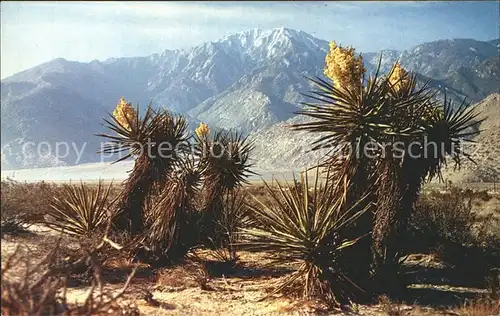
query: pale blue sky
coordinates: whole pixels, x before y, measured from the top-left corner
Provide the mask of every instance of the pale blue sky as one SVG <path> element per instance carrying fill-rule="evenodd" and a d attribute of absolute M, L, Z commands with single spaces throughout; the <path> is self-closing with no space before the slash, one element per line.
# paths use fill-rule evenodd
<path fill-rule="evenodd" d="M 186 48 L 233 33 L 253 28 L 271 29 L 283 26 L 305 31 L 321 39 L 338 41 L 343 44 L 353 46 L 363 53 L 385 48 L 406 49 L 420 43 L 439 39 L 468 38 L 487 40 L 499 37 L 499 3 L 495 1 L 473 2 L 253 2 L 83 2 L 24 2 L 1 2 L 1 78 L 58 57 L 80 61 L 103 60 L 110 57 L 143 56 L 169 49 Z"/>

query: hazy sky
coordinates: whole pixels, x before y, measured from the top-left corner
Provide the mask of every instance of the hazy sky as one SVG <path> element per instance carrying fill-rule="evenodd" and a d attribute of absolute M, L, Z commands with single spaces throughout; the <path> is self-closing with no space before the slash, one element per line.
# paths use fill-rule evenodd
<path fill-rule="evenodd" d="M 1 2 L 1 78 L 58 57 L 80 61 L 103 60 L 110 57 L 143 56 L 169 49 L 186 48 L 233 33 L 253 28 L 269 29 L 283 26 L 305 31 L 321 39 L 337 41 L 345 45 L 353 46 L 362 52 L 374 51 L 385 48 L 406 49 L 423 42 L 449 38 L 470 38 L 485 40 L 499 38 L 499 3 L 495 1 L 469 2 L 302 2 L 124 2 L 10 2 Z"/>

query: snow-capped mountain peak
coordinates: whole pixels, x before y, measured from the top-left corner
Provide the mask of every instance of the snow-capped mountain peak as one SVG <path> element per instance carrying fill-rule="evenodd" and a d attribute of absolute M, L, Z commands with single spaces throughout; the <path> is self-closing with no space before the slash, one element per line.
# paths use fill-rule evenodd
<path fill-rule="evenodd" d="M 187 49 L 169 50 L 143 57 L 121 57 L 85 63 L 56 59 L 2 80 L 1 94 L 2 114 L 2 146 L 11 145 L 11 154 L 2 153 L 6 157 L 1 161 L 12 161 L 12 166 L 26 166 L 21 163 L 22 153 L 18 140 L 40 142 L 88 142 L 88 154 L 81 162 L 100 158 L 95 154 L 101 141 L 92 135 L 101 131 L 102 118 L 112 111 L 119 97 L 123 96 L 135 104 L 139 102 L 142 108 L 151 101 L 156 106 L 164 106 L 171 110 L 205 122 L 214 127 L 234 128 L 246 133 L 258 134 L 282 122 L 295 119 L 295 113 L 306 99 L 302 96 L 312 88 L 306 77 L 322 76 L 328 43 L 302 31 L 282 27 L 268 30 L 253 29 L 229 35 Z M 475 101 L 498 89 L 498 41 L 455 40 L 426 43 L 404 52 L 389 50 L 383 51 L 382 68 L 390 67 L 398 57 L 404 67 L 428 78 L 435 79 L 433 86 L 447 88 L 450 93 L 467 95 L 471 100 Z M 381 52 L 363 54 L 365 66 L 369 72 L 374 70 Z"/>

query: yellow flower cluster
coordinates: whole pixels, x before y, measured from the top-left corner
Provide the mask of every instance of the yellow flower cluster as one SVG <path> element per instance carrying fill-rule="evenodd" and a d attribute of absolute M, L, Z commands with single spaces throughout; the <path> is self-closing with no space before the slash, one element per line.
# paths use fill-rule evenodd
<path fill-rule="evenodd" d="M 210 130 L 207 124 L 203 123 L 200 123 L 199 127 L 195 130 L 196 135 L 201 138 L 201 137 L 206 136 L 210 133 Z"/>
<path fill-rule="evenodd" d="M 334 41 L 330 43 L 330 50 L 325 59 L 326 65 L 324 72 L 326 76 L 333 80 L 334 86 L 337 88 L 343 88 L 349 90 L 360 89 L 362 84 L 361 80 L 366 70 L 363 66 L 363 61 L 361 56 L 355 57 L 355 48 L 345 48 L 338 46 Z"/>
<path fill-rule="evenodd" d="M 129 123 L 128 121 L 134 122 L 136 118 L 136 112 L 131 103 L 126 101 L 122 96 L 113 113 L 113 115 L 119 123 L 125 127 L 125 128 L 130 129 Z M 126 117 L 129 120 L 127 121 Z"/>
<path fill-rule="evenodd" d="M 410 82 L 409 76 L 407 71 L 398 63 L 396 63 L 394 67 L 394 70 L 390 76 L 389 79 L 390 84 L 392 85 L 395 91 L 399 91 L 408 85 Z"/>

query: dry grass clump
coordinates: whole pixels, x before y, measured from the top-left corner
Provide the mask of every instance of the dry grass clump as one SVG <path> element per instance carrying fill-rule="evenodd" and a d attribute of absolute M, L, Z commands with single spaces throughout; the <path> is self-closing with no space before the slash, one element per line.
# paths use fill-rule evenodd
<path fill-rule="evenodd" d="M 67 286 L 69 271 L 61 265 L 61 259 L 58 253 L 58 245 L 46 255 L 47 256 L 34 265 L 32 255 L 27 249 L 22 250 L 18 247 L 15 252 L 8 257 L 2 267 L 1 298 L 1 307 L 2 315 L 107 315 L 111 314 L 118 315 L 139 315 L 138 308 L 125 302 L 122 298 L 130 283 L 135 271 L 129 277 L 122 289 L 116 293 L 105 291 L 98 262 L 94 259 L 92 253 L 85 258 L 93 265 L 94 275 L 89 293 L 83 304 L 73 304 L 67 301 Z"/>
<path fill-rule="evenodd" d="M 159 289 L 163 291 L 167 291 L 180 290 L 192 287 L 198 287 L 203 290 L 205 290 L 209 288 L 208 284 L 211 278 L 205 266 L 203 261 L 197 260 L 187 260 L 181 265 L 163 269 L 158 272 L 156 282 L 156 289 Z"/>
<path fill-rule="evenodd" d="M 4 234 L 13 235 L 11 236 L 16 236 L 24 234 L 29 233 L 28 229 L 30 225 L 23 217 L 22 215 L 14 214 L 3 214 L 2 212 L 1 217 L 0 230 L 3 239 Z"/>
<path fill-rule="evenodd" d="M 42 221 L 44 216 L 50 209 L 50 204 L 53 197 L 59 193 L 60 188 L 54 184 L 44 182 L 34 183 L 22 183 L 9 179 L 1 181 L 1 196 L 0 201 L 1 205 L 0 214 L 2 238 L 6 234 L 15 236 L 18 235 L 28 233 L 28 228 L 31 224 Z"/>
<path fill-rule="evenodd" d="M 484 299 L 477 299 L 475 300 L 467 301 L 460 307 L 453 310 L 454 314 L 462 316 L 492 316 L 500 314 L 500 300 Z"/>
<path fill-rule="evenodd" d="M 402 309 L 400 305 L 393 302 L 391 300 L 387 295 L 381 295 L 379 298 L 379 304 L 381 308 L 385 315 L 390 316 L 402 316 L 406 315 L 405 311 Z"/>

